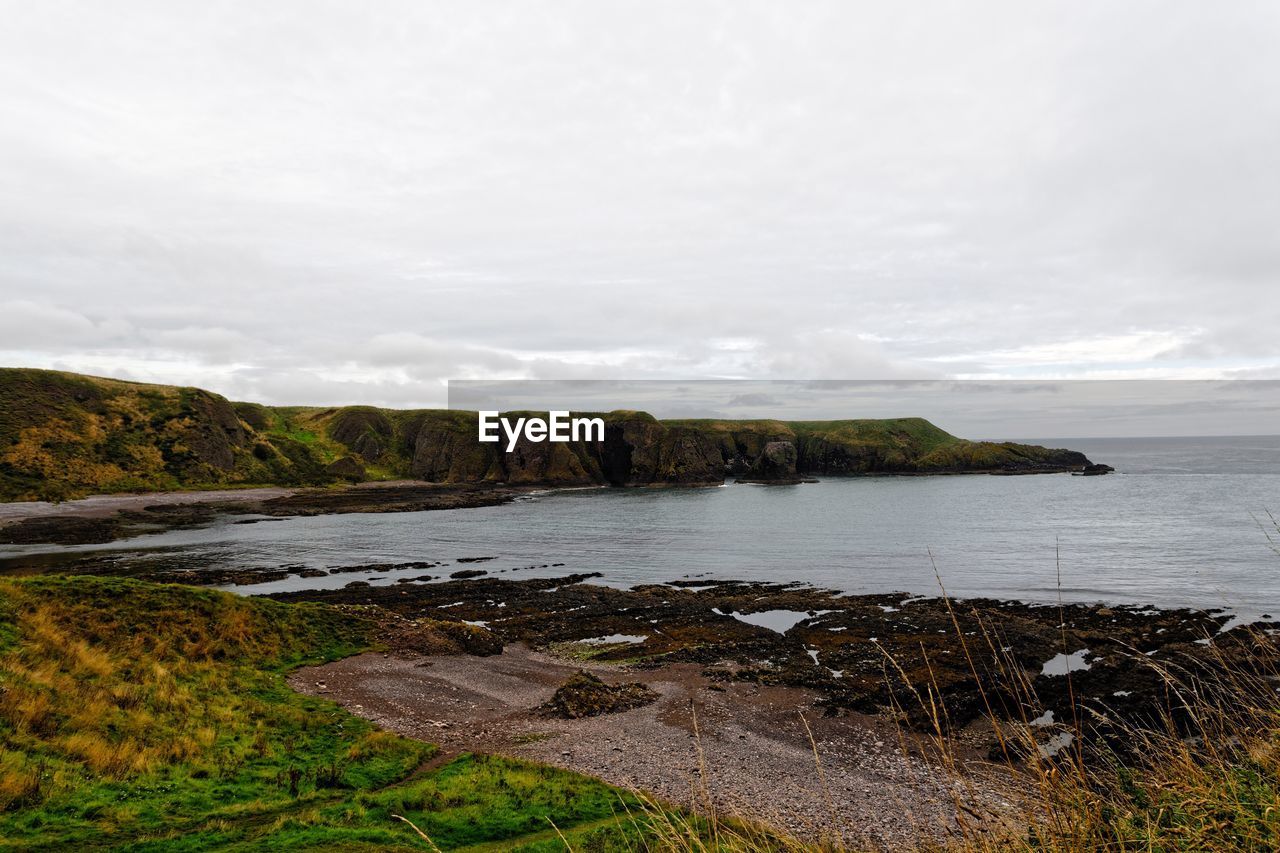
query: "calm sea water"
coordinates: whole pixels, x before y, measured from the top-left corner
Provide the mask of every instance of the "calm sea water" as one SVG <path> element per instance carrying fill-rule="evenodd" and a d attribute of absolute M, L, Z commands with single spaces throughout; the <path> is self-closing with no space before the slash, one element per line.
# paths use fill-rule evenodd
<path fill-rule="evenodd" d="M 225 519 L 203 528 L 146 536 L 108 546 L 0 548 L 6 563 L 108 554 L 148 568 L 333 566 L 494 556 L 480 567 L 521 577 L 599 570 L 608 583 L 624 585 L 692 577 L 798 581 L 855 592 L 938 593 L 930 551 L 949 593 L 959 596 L 986 596 L 1052 602 L 1061 591 L 1063 599 L 1232 609 L 1249 616 L 1280 613 L 1280 557 L 1270 547 L 1257 520 L 1269 509 L 1280 515 L 1280 437 L 1160 439 L 1031 439 L 1039 443 L 1076 448 L 1119 469 L 1116 475 L 1084 478 L 1065 475 L 837 479 L 793 487 L 730 486 L 705 489 L 576 490 L 544 493 L 504 507 L 402 514 L 325 516 L 236 525 Z M 340 585 L 359 579 L 381 584 L 424 573 L 416 569 L 285 581 L 238 589 L 247 592 Z"/>

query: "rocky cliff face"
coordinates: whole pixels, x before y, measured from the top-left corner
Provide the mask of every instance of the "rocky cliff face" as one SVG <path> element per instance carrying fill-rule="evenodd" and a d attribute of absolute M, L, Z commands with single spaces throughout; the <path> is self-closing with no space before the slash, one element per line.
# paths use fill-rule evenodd
<path fill-rule="evenodd" d="M 740 481 L 770 484 L 790 484 L 802 482 L 797 467 L 798 454 L 795 445 L 790 441 L 771 441 L 766 444 L 751 465 L 746 475 Z"/>
<path fill-rule="evenodd" d="M 354 407 L 341 410 L 329 424 L 329 436 L 347 447 L 366 462 L 376 462 L 390 449 L 394 436 L 394 427 L 387 416 L 375 409 L 368 407 Z"/>
<path fill-rule="evenodd" d="M 182 424 L 176 431 L 176 440 L 171 447 L 172 465 L 207 465 L 224 472 L 232 471 L 236 466 L 237 452 L 248 446 L 248 434 L 232 404 L 224 398 L 199 389 L 193 389 L 184 396 L 176 421 Z M 181 445 L 182 451 L 176 450 Z"/>
<path fill-rule="evenodd" d="M 724 467 L 720 449 L 710 437 L 687 429 L 667 427 L 644 413 L 618 413 L 607 415 L 604 442 L 534 443 L 522 437 L 509 454 L 502 444 L 478 442 L 474 413 L 447 413 L 467 416 L 463 421 L 433 417 L 424 419 L 415 437 L 411 473 L 418 478 L 436 482 L 490 481 L 524 485 L 584 486 L 589 485 L 695 485 L 723 483 Z"/>
<path fill-rule="evenodd" d="M 1019 444 L 964 441 L 919 418 L 804 422 L 692 420 L 660 421 L 643 412 L 617 411 L 605 414 L 604 441 L 565 443 L 520 441 L 509 454 L 503 444 L 478 442 L 475 412 L 440 410 L 399 411 L 369 407 L 280 408 L 230 401 L 202 389 L 139 384 L 40 370 L 0 369 L 0 500 L 69 498 L 91 493 L 213 487 L 229 484 L 313 485 L 368 479 L 418 478 L 429 482 L 563 486 L 715 485 L 732 476 L 782 483 L 809 475 L 917 474 L 986 472 L 1008 474 L 1068 471 L 1106 473 L 1080 453 Z"/>

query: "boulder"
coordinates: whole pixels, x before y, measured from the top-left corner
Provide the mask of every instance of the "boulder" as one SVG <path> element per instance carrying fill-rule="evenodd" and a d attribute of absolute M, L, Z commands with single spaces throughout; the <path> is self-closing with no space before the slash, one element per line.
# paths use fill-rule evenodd
<path fill-rule="evenodd" d="M 546 707 L 547 712 L 567 718 L 573 719 L 623 711 L 649 704 L 658 699 L 658 694 L 646 686 L 637 682 L 612 685 L 607 684 L 595 675 L 580 670 L 559 687 Z"/>

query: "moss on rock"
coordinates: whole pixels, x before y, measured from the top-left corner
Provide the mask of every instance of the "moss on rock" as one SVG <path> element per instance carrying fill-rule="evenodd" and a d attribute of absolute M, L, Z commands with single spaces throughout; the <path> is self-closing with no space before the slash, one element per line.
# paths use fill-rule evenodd
<path fill-rule="evenodd" d="M 558 688 L 547 706 L 548 712 L 567 718 L 572 719 L 624 711 L 650 704 L 658 698 L 658 694 L 643 684 L 637 682 L 609 685 L 593 674 L 580 670 Z"/>

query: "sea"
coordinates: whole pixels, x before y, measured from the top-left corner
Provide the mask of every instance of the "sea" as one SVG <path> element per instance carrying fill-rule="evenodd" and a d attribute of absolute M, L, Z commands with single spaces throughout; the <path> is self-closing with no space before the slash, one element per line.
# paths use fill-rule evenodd
<path fill-rule="evenodd" d="M 504 506 L 411 513 L 328 515 L 238 524 L 244 517 L 223 517 L 203 527 L 163 532 L 95 546 L 0 546 L 0 569 L 11 573 L 29 565 L 71 571 L 80 559 L 118 561 L 123 571 L 218 568 L 331 568 L 433 561 L 440 567 L 357 571 L 231 587 L 243 594 L 342 586 L 358 579 L 376 585 L 474 567 L 512 579 L 598 571 L 601 583 L 622 586 L 675 581 L 746 580 L 806 584 L 853 593 L 947 594 L 1047 603 L 1076 601 L 1229 610 L 1246 619 L 1280 612 L 1280 436 L 1247 437 L 1022 439 L 1031 443 L 1077 449 L 1117 470 L 1099 478 L 1065 475 L 822 478 L 820 482 L 793 486 L 728 485 L 709 488 L 567 489 L 534 493 Z"/>

